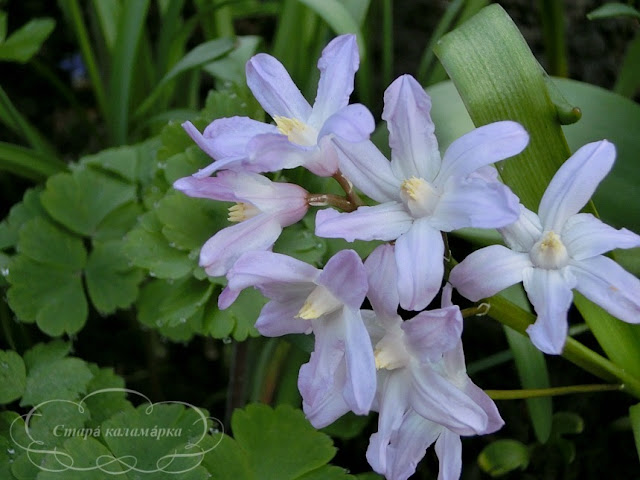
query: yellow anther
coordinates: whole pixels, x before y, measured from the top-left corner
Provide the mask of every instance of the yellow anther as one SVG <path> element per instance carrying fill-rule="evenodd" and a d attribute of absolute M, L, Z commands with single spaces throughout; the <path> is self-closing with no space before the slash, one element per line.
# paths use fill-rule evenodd
<path fill-rule="evenodd" d="M 240 222 L 251 218 L 260 213 L 257 208 L 250 204 L 240 202 L 228 208 L 228 221 L 233 222 Z"/>

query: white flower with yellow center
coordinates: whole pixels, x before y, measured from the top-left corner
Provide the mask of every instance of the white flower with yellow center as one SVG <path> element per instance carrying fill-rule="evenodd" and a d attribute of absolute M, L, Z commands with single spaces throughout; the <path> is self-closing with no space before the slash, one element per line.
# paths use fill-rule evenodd
<path fill-rule="evenodd" d="M 572 289 L 576 290 L 618 318 L 629 323 L 640 323 L 640 281 L 602 253 L 617 248 L 631 248 L 640 246 L 640 236 L 626 229 L 615 230 L 590 214 L 578 213 L 593 194 L 596 188 L 613 166 L 615 155 L 614 145 L 604 140 L 585 145 L 566 161 L 556 173 L 541 200 L 537 215 L 523 207 L 519 221 L 500 230 L 508 247 L 494 245 L 474 252 L 452 270 L 449 280 L 464 296 L 474 301 L 491 296 L 521 280 L 537 315 L 537 321 L 526 330 L 533 343 L 546 354 L 561 354 L 565 343 L 568 329 L 567 314 L 573 298 Z"/>

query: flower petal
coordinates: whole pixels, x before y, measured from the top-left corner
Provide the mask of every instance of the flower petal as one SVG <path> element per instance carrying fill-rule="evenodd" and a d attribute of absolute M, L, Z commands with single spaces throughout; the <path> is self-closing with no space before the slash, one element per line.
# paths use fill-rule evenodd
<path fill-rule="evenodd" d="M 304 147 L 294 144 L 289 141 L 287 136 L 279 134 L 264 134 L 253 137 L 247 145 L 247 164 L 253 171 L 262 172 L 273 172 L 284 169 L 290 169 L 306 164 L 317 149 L 317 147 Z"/>
<path fill-rule="evenodd" d="M 316 284 L 321 285 L 329 290 L 331 294 L 353 310 L 359 310 L 364 300 L 368 289 L 367 276 L 365 268 L 358 254 L 353 250 L 341 250 L 328 260 L 324 268 L 315 280 Z"/>
<path fill-rule="evenodd" d="M 520 208 L 519 200 L 506 185 L 496 182 L 488 183 L 478 178 L 452 177 L 446 182 L 443 194 L 440 198 L 430 219 L 430 224 L 438 230 L 447 232 L 467 227 L 480 228 L 497 228 L 506 226 L 514 222 L 518 219 Z"/>
<path fill-rule="evenodd" d="M 462 315 L 458 306 L 452 306 L 440 309 L 424 311 L 411 319 L 403 322 L 401 328 L 405 332 L 408 345 L 411 349 L 414 356 L 422 362 L 437 362 L 444 353 L 459 345 L 463 327 Z"/>
<path fill-rule="evenodd" d="M 272 118 L 278 116 L 306 121 L 311 113 L 311 107 L 292 80 L 285 68 L 278 60 L 268 54 L 257 54 L 247 62 L 246 69 L 247 84 L 258 101 L 264 109 Z"/>
<path fill-rule="evenodd" d="M 435 450 L 439 460 L 439 469 L 438 480 L 455 480 L 460 478 L 462 467 L 462 445 L 460 436 L 444 428 L 441 434 L 436 441 Z"/>
<path fill-rule="evenodd" d="M 408 179 L 414 177 L 422 178 L 430 182 L 435 178 L 440 168 L 440 156 L 437 140 L 435 136 L 435 127 L 430 117 L 431 101 L 421 85 L 411 75 L 402 75 L 387 88 L 384 95 L 384 110 L 381 117 L 387 122 L 389 133 L 389 143 L 392 153 L 392 160 L 391 165 L 395 175 L 401 179 Z"/>
<path fill-rule="evenodd" d="M 209 276 L 220 276 L 225 275 L 239 257 L 244 253 L 256 250 L 266 250 L 273 245 L 282 232 L 282 228 L 273 215 L 260 214 L 254 217 L 219 231 L 204 244 L 200 253 L 200 264 Z"/>
<path fill-rule="evenodd" d="M 506 243 L 510 248 L 518 252 L 529 252 L 533 246 L 541 237 L 543 232 L 541 223 L 537 214 L 520 205 L 520 214 L 518 220 L 512 224 L 499 229 L 499 231 Z"/>
<path fill-rule="evenodd" d="M 475 129 L 456 140 L 449 146 L 443 157 L 441 170 L 433 183 L 442 186 L 450 176 L 467 176 L 479 168 L 515 155 L 521 152 L 527 146 L 529 138 L 528 134 L 520 124 L 510 121 L 502 121 L 489 124 Z"/>
<path fill-rule="evenodd" d="M 352 411 L 359 415 L 365 415 L 369 413 L 376 393 L 376 370 L 372 344 L 359 311 L 344 307 L 340 319 L 344 326 L 344 342 L 346 366 L 346 379 L 344 391 L 344 398 Z M 331 321 L 327 319 L 323 321 Z"/>
<path fill-rule="evenodd" d="M 440 289 L 444 272 L 444 245 L 441 232 L 431 227 L 428 222 L 428 218 L 424 218 L 415 221 L 412 227 L 404 234 L 397 239 L 395 247 L 396 262 L 398 270 L 398 289 L 401 307 L 408 310 L 422 310 L 431 302 Z"/>
<path fill-rule="evenodd" d="M 355 35 L 351 34 L 337 36 L 324 48 L 318 63 L 320 74 L 317 93 L 311 114 L 308 120 L 309 124 L 319 129 L 326 120 L 336 112 L 347 105 L 354 86 L 354 77 L 359 65 L 359 53 Z"/>
<path fill-rule="evenodd" d="M 360 190 L 368 196 L 379 202 L 400 201 L 400 190 L 401 182 L 393 173 L 389 162 L 371 141 L 365 141 L 357 143 L 351 143 L 334 137 L 333 141 L 339 154 L 339 161 L 340 169 L 347 178 Z"/>
<path fill-rule="evenodd" d="M 474 435 L 484 431 L 488 422 L 486 413 L 475 401 L 448 379 L 445 378 L 428 365 L 422 365 L 420 368 L 411 368 L 413 388 L 410 395 L 410 405 L 420 415 L 461 435 Z"/>
<path fill-rule="evenodd" d="M 515 252 L 501 245 L 493 245 L 478 250 L 470 254 L 460 263 L 453 268 L 449 277 L 449 282 L 465 297 L 474 302 L 491 296 L 510 286 L 522 281 L 524 268 L 525 269 L 533 266 L 528 254 Z"/>
<path fill-rule="evenodd" d="M 344 399 L 342 392 L 342 386 L 345 382 L 345 365 L 343 363 L 338 366 L 333 375 L 333 384 L 321 395 L 316 396 L 313 400 L 313 403 L 309 403 L 304 397 L 302 402 L 303 410 L 307 418 L 315 428 L 322 428 L 331 424 L 349 411 L 349 407 Z M 300 371 L 299 386 L 301 380 L 308 381 L 308 376 L 311 370 L 306 371 L 311 362 L 302 366 Z M 302 387 L 298 386 L 302 392 Z"/>
<path fill-rule="evenodd" d="M 392 452 L 388 453 L 392 460 L 386 473 L 386 478 L 397 480 L 406 480 L 415 473 L 417 465 L 425 455 L 426 451 L 433 442 L 447 430 L 435 423 L 425 419 L 412 410 L 408 411 L 401 426 L 388 449 Z M 457 480 L 452 476 L 450 480 Z"/>
<path fill-rule="evenodd" d="M 597 256 L 585 260 L 571 262 L 568 268 L 575 276 L 577 283 L 575 287 L 582 294 L 606 310 L 612 315 L 628 323 L 640 323 L 640 280 L 625 270 L 613 260 L 603 256 Z"/>
<path fill-rule="evenodd" d="M 545 230 L 561 232 L 566 221 L 583 207 L 591 197 L 599 184 L 612 168 L 616 153 L 614 145 L 604 139 L 603 141 L 590 143 L 577 150 L 557 171 L 546 190 L 540 202 L 538 213 Z"/>
<path fill-rule="evenodd" d="M 623 228 L 618 230 L 604 223 L 591 214 L 576 214 L 569 218 L 565 224 L 562 234 L 562 240 L 571 257 L 576 260 L 581 260 L 599 255 L 617 248 L 632 248 L 640 246 L 640 236 L 629 230 Z"/>
<path fill-rule="evenodd" d="M 262 309 L 258 318 L 255 323 L 255 327 L 261 335 L 271 337 L 277 337 L 289 334 L 309 334 L 312 330 L 311 321 L 296 317 L 304 301 L 304 296 L 302 299 L 298 298 L 292 298 L 285 302 L 273 301 L 268 302 Z"/>
<path fill-rule="evenodd" d="M 406 211 L 402 204 L 395 202 L 389 202 L 371 207 L 359 207 L 356 211 L 345 213 L 340 213 L 333 209 L 325 209 L 317 211 L 315 232 L 318 236 L 328 238 L 343 238 L 351 242 L 356 239 L 365 240 L 380 240 L 387 241 L 394 240 L 410 229 L 414 219 Z"/>
<path fill-rule="evenodd" d="M 173 187 L 191 197 L 200 198 L 204 198 L 222 201 L 236 202 L 240 201 L 235 192 L 235 182 L 231 181 L 236 177 L 232 172 L 222 172 L 217 177 L 207 177 L 199 178 L 194 176 L 184 177 L 175 181 Z"/>
<path fill-rule="evenodd" d="M 524 270 L 523 279 L 524 287 L 537 315 L 537 319 L 535 323 L 527 328 L 527 332 L 533 344 L 544 353 L 551 354 L 561 354 L 566 340 L 568 329 L 567 314 L 572 302 L 573 296 L 572 289 L 575 283 L 561 271 L 536 268 Z"/>
<path fill-rule="evenodd" d="M 397 270 L 395 258 L 394 247 L 389 244 L 384 244 L 379 246 L 369 255 L 364 263 L 367 272 L 369 288 L 367 295 L 370 303 L 377 315 L 383 318 L 394 319 L 397 317 L 397 312 L 399 304 L 399 299 L 397 287 Z"/>
<path fill-rule="evenodd" d="M 330 116 L 323 124 L 317 137 L 320 139 L 327 135 L 332 134 L 350 142 L 358 142 L 368 140 L 370 135 L 375 130 L 375 121 L 370 111 L 364 105 L 358 104 L 352 104 L 346 106 Z"/>

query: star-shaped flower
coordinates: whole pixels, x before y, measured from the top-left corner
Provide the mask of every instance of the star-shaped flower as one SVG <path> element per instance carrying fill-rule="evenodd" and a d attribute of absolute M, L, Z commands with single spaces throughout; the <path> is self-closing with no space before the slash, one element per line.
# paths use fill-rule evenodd
<path fill-rule="evenodd" d="M 640 323 L 640 281 L 613 261 L 602 254 L 616 248 L 631 248 L 640 246 L 640 236 L 626 229 L 615 230 L 590 214 L 578 213 L 613 166 L 615 155 L 615 146 L 604 140 L 585 145 L 567 160 L 555 174 L 541 200 L 537 214 L 522 207 L 522 214 L 516 223 L 500 230 L 508 247 L 495 245 L 473 252 L 452 270 L 449 280 L 462 295 L 473 301 L 492 296 L 507 287 L 522 281 L 537 315 L 537 321 L 526 330 L 535 346 L 545 353 L 560 354 L 565 344 L 568 328 L 567 313 L 572 301 L 574 288 L 617 318 L 630 323 Z"/>
<path fill-rule="evenodd" d="M 245 170 L 257 172 L 268 172 L 303 166 L 319 176 L 331 176 L 338 170 L 338 156 L 330 138 L 337 136 L 351 142 L 356 142 L 368 139 L 375 126 L 371 113 L 361 104 L 348 104 L 354 85 L 354 77 L 359 65 L 359 56 L 355 36 L 350 34 L 337 37 L 326 46 L 318 63 L 320 74 L 317 95 L 312 108 L 293 82 L 283 65 L 275 58 L 266 54 L 259 54 L 250 59 L 246 67 L 247 84 L 260 104 L 272 118 L 276 125 L 262 123 L 247 117 L 236 117 L 217 119 L 208 126 L 202 135 L 190 121 L 182 125 L 201 149 L 217 161 L 196 173 L 195 176 L 208 176 L 221 169 Z"/>
<path fill-rule="evenodd" d="M 430 114 L 431 100 L 412 76 L 404 75 L 392 83 L 384 94 L 385 105 L 382 117 L 387 121 L 392 158 L 390 163 L 370 141 L 353 144 L 334 139 L 341 152 L 340 169 L 360 190 L 381 204 L 371 207 L 361 207 L 351 213 L 342 213 L 329 209 L 319 211 L 316 218 L 316 235 L 324 237 L 369 240 L 396 241 L 395 257 L 397 262 L 400 303 L 404 309 L 421 310 L 429 304 L 440 289 L 444 272 L 444 245 L 441 233 L 467 227 L 490 228 L 502 227 L 514 222 L 519 214 L 519 200 L 507 187 L 496 180 L 488 181 L 486 176 L 475 171 L 521 152 L 528 143 L 528 134 L 518 123 L 506 121 L 490 124 L 472 131 L 452 143 L 441 160 Z"/>

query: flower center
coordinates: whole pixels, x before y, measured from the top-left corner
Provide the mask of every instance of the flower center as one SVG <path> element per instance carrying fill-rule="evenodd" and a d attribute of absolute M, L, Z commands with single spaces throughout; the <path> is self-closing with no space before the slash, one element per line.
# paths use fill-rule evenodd
<path fill-rule="evenodd" d="M 323 315 L 334 311 L 341 307 L 343 303 L 331 294 L 324 286 L 318 285 L 307 298 L 296 317 L 307 320 L 316 319 Z"/>
<path fill-rule="evenodd" d="M 399 328 L 387 332 L 383 338 L 378 342 L 374 349 L 374 355 L 375 365 L 377 370 L 382 369 L 393 370 L 407 365 L 410 360 L 410 355 L 405 346 L 403 339 L 404 332 Z"/>
<path fill-rule="evenodd" d="M 415 218 L 424 217 L 432 214 L 439 200 L 439 195 L 436 189 L 425 180 L 414 176 L 408 179 L 404 180 L 401 186 L 401 196 L 410 212 Z"/>
<path fill-rule="evenodd" d="M 282 134 L 287 136 L 290 142 L 293 143 L 304 146 L 313 146 L 317 144 L 317 136 L 318 132 L 312 127 L 297 119 L 279 116 L 275 116 L 274 119 L 278 129 Z"/>
<path fill-rule="evenodd" d="M 545 234 L 535 243 L 530 252 L 530 257 L 535 266 L 545 269 L 559 269 L 563 267 L 568 263 L 569 257 L 567 250 L 560 238 L 555 232 L 550 231 Z"/>
<path fill-rule="evenodd" d="M 260 213 L 259 209 L 252 205 L 247 203 L 239 202 L 232 206 L 228 208 L 228 221 L 233 222 L 241 222 L 248 219 L 253 217 Z"/>

